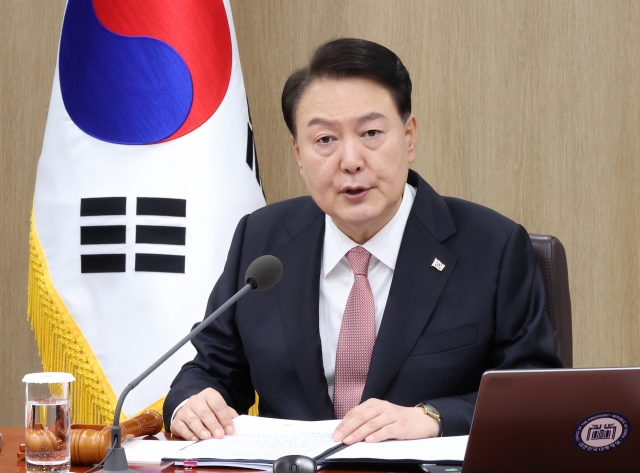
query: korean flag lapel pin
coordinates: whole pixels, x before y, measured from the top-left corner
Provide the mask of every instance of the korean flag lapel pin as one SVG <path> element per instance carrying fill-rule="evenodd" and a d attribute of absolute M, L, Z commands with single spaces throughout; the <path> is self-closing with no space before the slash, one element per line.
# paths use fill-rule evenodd
<path fill-rule="evenodd" d="M 438 270 L 440 272 L 442 272 L 444 270 L 445 266 L 439 259 L 435 258 L 431 266 Z"/>

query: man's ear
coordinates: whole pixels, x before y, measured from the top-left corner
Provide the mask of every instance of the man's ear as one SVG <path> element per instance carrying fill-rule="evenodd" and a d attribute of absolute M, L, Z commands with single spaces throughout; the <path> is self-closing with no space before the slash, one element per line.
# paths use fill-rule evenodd
<path fill-rule="evenodd" d="M 292 134 L 291 136 L 290 134 L 291 145 L 292 144 L 294 152 L 298 165 L 301 171 L 302 167 L 300 157 L 300 151 L 299 146 L 296 141 Z"/>
<path fill-rule="evenodd" d="M 415 158 L 415 149 L 417 141 L 417 121 L 414 115 L 410 114 L 405 124 L 405 137 L 409 159 L 410 163 L 414 162 Z"/>

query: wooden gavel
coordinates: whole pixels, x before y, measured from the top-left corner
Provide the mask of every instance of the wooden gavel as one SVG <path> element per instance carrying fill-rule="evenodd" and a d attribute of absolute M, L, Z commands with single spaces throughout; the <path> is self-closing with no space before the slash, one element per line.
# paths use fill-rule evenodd
<path fill-rule="evenodd" d="M 70 433 L 71 447 L 71 465 L 92 465 L 98 463 L 104 458 L 111 443 L 111 430 L 112 426 L 108 425 L 99 430 L 92 426 L 73 426 Z M 161 431 L 163 423 L 163 418 L 158 412 L 151 410 L 147 410 L 141 414 L 120 424 L 121 428 L 121 436 L 123 440 L 133 437 L 144 435 L 153 435 Z"/>
<path fill-rule="evenodd" d="M 104 458 L 111 443 L 111 426 L 73 424 L 70 430 L 70 440 L 71 444 L 70 453 L 72 465 L 92 465 L 98 463 Z M 150 409 L 141 414 L 120 424 L 121 428 L 121 436 L 123 440 L 143 435 L 153 435 L 161 431 L 163 423 L 163 417 L 157 412 Z M 32 450 L 43 452 L 51 452 L 60 447 L 60 442 L 64 443 L 52 432 L 37 423 L 34 428 L 27 431 L 26 440 Z M 26 445 L 22 444 L 17 455 L 18 459 L 24 459 Z M 63 433 L 59 438 L 65 438 Z"/>

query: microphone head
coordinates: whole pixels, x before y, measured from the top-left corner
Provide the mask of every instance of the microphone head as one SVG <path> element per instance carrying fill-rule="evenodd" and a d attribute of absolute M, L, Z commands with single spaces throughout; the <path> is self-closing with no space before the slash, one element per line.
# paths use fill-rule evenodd
<path fill-rule="evenodd" d="M 269 289 L 275 285 L 281 278 L 283 271 L 283 265 L 277 257 L 270 255 L 264 255 L 254 260 L 249 266 L 245 274 L 245 282 L 251 285 L 253 290 L 261 291 Z"/>

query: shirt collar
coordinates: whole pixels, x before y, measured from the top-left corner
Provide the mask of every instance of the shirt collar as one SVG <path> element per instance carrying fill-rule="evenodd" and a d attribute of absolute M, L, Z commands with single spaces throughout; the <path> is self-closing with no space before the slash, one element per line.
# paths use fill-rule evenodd
<path fill-rule="evenodd" d="M 406 224 L 414 201 L 417 189 L 406 183 L 401 204 L 396 213 L 389 222 L 362 246 L 376 258 L 390 268 L 394 270 Z M 324 278 L 332 271 L 349 250 L 359 245 L 340 230 L 329 216 L 325 214 L 325 230 L 322 263 L 322 270 Z"/>

